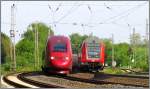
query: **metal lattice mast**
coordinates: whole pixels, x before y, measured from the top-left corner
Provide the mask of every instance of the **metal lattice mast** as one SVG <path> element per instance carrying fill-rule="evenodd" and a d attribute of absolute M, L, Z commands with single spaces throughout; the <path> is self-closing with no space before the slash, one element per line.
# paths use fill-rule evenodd
<path fill-rule="evenodd" d="M 13 71 L 16 71 L 16 59 L 15 46 L 15 5 L 14 3 L 11 7 L 11 26 L 10 35 L 12 40 L 13 38 L 13 45 L 12 43 L 10 49 L 11 47 L 10 51 L 11 49 L 11 56 L 12 62 L 13 60 L 12 67 Z M 13 53 L 13 57 L 12 55 Z"/>
<path fill-rule="evenodd" d="M 146 47 L 147 45 L 146 50 L 146 59 L 148 63 L 148 58 L 149 52 L 148 47 L 149 49 L 149 33 L 148 29 L 149 31 L 148 24 L 148 19 L 146 19 Z"/>
<path fill-rule="evenodd" d="M 40 64 L 39 59 L 39 49 L 38 44 L 39 46 L 38 41 L 38 24 L 35 24 L 34 27 L 35 41 L 35 48 L 34 52 L 35 56 L 35 69 L 37 69 L 38 68 Z"/>
<path fill-rule="evenodd" d="M 148 50 L 148 64 L 150 59 L 150 46 L 149 46 L 150 45 L 150 35 L 149 35 L 150 34 L 149 24 L 147 23 L 147 29 L 148 29 L 148 41 L 149 41 L 148 43 L 148 48 L 149 48 L 149 50 Z M 147 21 L 148 22 L 148 21 Z"/>
<path fill-rule="evenodd" d="M 13 57 L 12 52 L 13 54 L 12 50 L 13 52 L 12 48 L 13 46 L 11 32 L 10 34 L 10 57 L 11 61 L 10 64 L 11 62 L 10 67 L 12 71 L 13 69 Z M 11 30 L 10 29 L 10 31 L 11 31 Z"/>
<path fill-rule="evenodd" d="M 133 35 L 132 41 L 133 53 L 133 63 L 135 63 L 135 39 L 136 41 L 135 36 L 135 28 L 133 28 L 133 33 L 132 37 Z"/>
<path fill-rule="evenodd" d="M 36 48 L 38 48 L 36 46 L 37 42 L 36 37 L 36 33 L 35 24 L 34 26 L 33 29 L 34 27 L 35 39 L 35 48 L 34 46 L 35 50 L 35 53 L 34 51 L 35 57 L 35 66 L 34 64 L 35 68 L 36 69 L 37 60 L 36 62 L 37 58 Z"/>
<path fill-rule="evenodd" d="M 37 41 L 36 45 L 37 51 L 36 49 L 37 53 L 37 67 L 39 67 L 39 62 L 40 64 L 39 59 L 39 54 L 38 41 L 38 23 L 36 26 L 36 31 L 37 29 L 36 34 L 36 41 L 37 39 L 36 43 Z"/>
<path fill-rule="evenodd" d="M 115 63 L 114 58 L 114 35 L 112 33 L 112 67 L 116 66 L 115 65 L 115 64 L 114 61 Z"/>

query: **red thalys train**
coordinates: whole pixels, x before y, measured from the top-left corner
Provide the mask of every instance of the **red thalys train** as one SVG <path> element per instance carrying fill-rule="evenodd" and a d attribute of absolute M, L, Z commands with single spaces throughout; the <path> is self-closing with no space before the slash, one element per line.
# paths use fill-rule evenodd
<path fill-rule="evenodd" d="M 68 74 L 72 69 L 72 50 L 70 41 L 68 37 L 62 36 L 53 36 L 49 37 L 47 42 L 45 56 L 46 57 L 44 63 L 43 67 L 42 65 L 42 70 L 45 72 L 55 73 L 62 74 Z"/>
<path fill-rule="evenodd" d="M 98 37 L 90 36 L 92 37 L 89 37 L 85 40 L 84 41 L 82 44 L 81 48 L 81 52 L 78 60 L 80 70 L 81 69 L 92 70 L 99 71 L 97 70 L 102 70 L 104 67 L 105 57 L 104 59 L 105 53 L 105 48 L 103 42 L 102 43 Z"/>

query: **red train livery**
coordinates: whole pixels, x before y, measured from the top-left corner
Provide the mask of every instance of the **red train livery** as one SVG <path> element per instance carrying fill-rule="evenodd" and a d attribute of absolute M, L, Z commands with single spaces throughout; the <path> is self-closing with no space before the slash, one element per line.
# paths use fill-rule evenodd
<path fill-rule="evenodd" d="M 45 58 L 46 56 L 44 63 L 43 67 L 42 65 L 42 70 L 48 72 L 62 74 L 68 74 L 72 69 L 72 50 L 70 40 L 68 37 L 62 36 L 51 36 L 50 38 L 49 36 L 47 43 L 46 50 L 45 54 L 46 52 Z"/>
<path fill-rule="evenodd" d="M 92 37 L 89 37 L 82 43 L 80 56 L 78 62 L 80 64 L 80 68 L 83 69 L 94 70 L 99 71 L 97 70 L 102 70 L 104 68 L 105 54 L 105 48 L 103 42 L 101 42 L 99 38 L 94 36 L 90 36 Z"/>

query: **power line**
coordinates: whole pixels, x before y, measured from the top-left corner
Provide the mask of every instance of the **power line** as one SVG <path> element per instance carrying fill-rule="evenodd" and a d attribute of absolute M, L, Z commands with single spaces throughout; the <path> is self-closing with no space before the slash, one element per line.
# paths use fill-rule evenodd
<path fill-rule="evenodd" d="M 77 9 L 76 10 L 82 5 L 79 5 L 75 8 L 74 7 L 73 5 L 71 8 L 66 14 L 56 21 L 56 23 L 60 22 L 62 20 L 74 11 L 76 11 L 72 9 Z M 78 2 L 74 3 L 75 4 Z"/>
<path fill-rule="evenodd" d="M 133 9 L 132 11 L 132 13 L 131 13 L 131 11 L 126 14 L 125 14 L 115 19 L 115 20 L 113 20 L 112 22 L 118 21 L 117 20 L 120 20 L 123 19 L 125 17 L 129 16 L 131 14 L 133 13 L 133 10 L 135 11 L 134 9 L 137 9 L 137 8 L 139 9 L 141 6 L 138 7 Z"/>
<path fill-rule="evenodd" d="M 48 5 L 49 8 L 52 13 L 51 16 L 52 14 L 52 24 L 53 22 L 52 26 L 53 24 L 53 30 L 55 26 L 54 18 L 54 15 L 56 11 L 56 9 L 54 12 L 50 5 Z"/>
<path fill-rule="evenodd" d="M 90 17 L 88 23 L 90 24 L 91 21 L 92 23 L 92 9 L 90 5 L 87 5 L 88 9 L 90 13 Z"/>
<path fill-rule="evenodd" d="M 122 18 L 122 17 L 125 17 L 126 15 L 124 15 L 123 16 L 119 14 L 116 16 L 111 18 L 109 18 L 109 20 L 106 21 L 106 22 L 105 21 L 98 24 L 107 24 L 107 21 L 111 20 L 111 19 Z M 70 13 L 66 13 L 67 14 L 60 18 L 58 21 L 55 22 L 53 19 L 53 24 L 54 24 L 54 27 L 56 23 L 61 24 L 61 23 L 58 23 L 59 22 L 59 20 L 63 20 L 67 15 L 69 15 Z M 62 4 L 59 4 L 58 7 L 56 8 L 56 11 L 58 11 L 61 5 L 62 6 Z M 76 6 L 87 5 L 87 4 L 81 4 Z M 91 8 L 88 6 L 89 10 L 91 10 L 91 12 L 92 12 Z M 69 10 L 68 12 L 70 12 L 72 9 Z M 76 4 L 74 4 L 74 7 Z M 91 4 L 88 4 L 88 5 L 91 5 Z M 129 15 L 128 13 L 127 15 Z M 106 5 L 103 5 L 106 6 Z M 116 20 L 113 20 L 116 21 Z M 131 8 L 131 9 L 133 9 Z M 54 16 L 53 17 L 54 18 Z M 108 6 L 107 6 L 108 7 Z M 122 14 L 123 14 L 123 13 Z M 62 23 L 63 24 L 63 23 Z M 93 24 L 93 23 L 92 23 Z"/>
<path fill-rule="evenodd" d="M 56 24 L 55 19 L 54 15 L 55 16 L 54 14 L 58 11 L 62 4 L 61 2 L 54 11 L 52 9 L 50 5 L 48 5 L 50 10 L 51 10 L 52 14 L 52 17 L 53 29 L 55 28 L 56 30 Z"/>
<path fill-rule="evenodd" d="M 68 23 L 64 22 L 60 22 L 56 24 L 69 24 L 74 25 L 87 24 L 85 23 L 72 22 Z M 113 24 L 122 25 L 122 26 L 126 24 L 120 24 L 112 22 L 110 23 L 101 23 L 104 24 Z M 144 26 L 145 24 L 137 23 L 138 24 L 133 24 L 131 25 L 138 26 Z M 12 23 L 6 22 L 1 22 L 1 24 L 3 24 L 10 25 Z M 87 23 L 89 24 L 100 25 L 100 23 Z M 51 23 L 47 23 L 49 24 L 53 24 L 52 21 Z M 13 24 L 11 25 L 16 25 L 17 24 Z M 24 24 L 24 23 L 23 22 L 23 24 Z M 27 23 L 26 22 L 26 24 L 27 24 Z M 149 24 L 148 23 L 148 25 L 149 25 Z"/>
<path fill-rule="evenodd" d="M 37 6 L 48 6 L 45 4 L 31 4 L 27 3 L 29 4 L 23 3 L 18 3 L 16 2 L 17 5 L 20 6 L 18 5 L 25 6 L 23 5 L 28 6 L 34 6 L 32 5 Z M 131 5 L 123 4 L 118 4 L 114 5 L 108 5 L 111 6 L 137 6 L 137 4 L 129 4 Z M 85 6 L 88 4 L 82 4 L 76 5 L 72 4 L 74 5 L 68 4 L 63 4 L 60 6 L 82 6 L 80 5 Z M 107 5 L 101 4 L 89 4 L 87 5 L 96 6 L 105 6 Z M 1 4 L 3 7 L 3 5 L 6 6 L 11 6 L 6 4 Z M 51 4 L 51 6 L 59 6 L 57 5 Z"/>
<path fill-rule="evenodd" d="M 61 2 L 56 9 L 55 12 L 58 11 L 62 4 Z"/>
<path fill-rule="evenodd" d="M 92 12 L 92 10 L 90 5 L 87 5 L 87 6 L 89 10 L 91 14 Z"/>
<path fill-rule="evenodd" d="M 118 17 L 121 18 L 125 15 L 126 15 L 127 11 L 129 14 L 129 11 L 131 11 L 137 8 L 138 7 L 144 6 L 142 5 L 147 3 L 148 2 L 144 3 L 143 3 L 136 6 L 127 10 L 123 12 L 118 14 L 118 15 L 111 17 L 99 23 L 105 23 L 111 20 L 118 18 Z M 127 13 L 127 15 L 128 15 L 128 14 Z"/>
<path fill-rule="evenodd" d="M 111 8 L 104 3 L 104 5 L 107 9 L 111 10 Z"/>

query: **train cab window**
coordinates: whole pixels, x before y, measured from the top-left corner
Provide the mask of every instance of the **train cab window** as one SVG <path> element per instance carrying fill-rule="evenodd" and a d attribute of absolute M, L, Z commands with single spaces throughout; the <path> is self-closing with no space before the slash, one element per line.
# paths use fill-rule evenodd
<path fill-rule="evenodd" d="M 67 51 L 67 47 L 66 44 L 60 43 L 58 43 L 54 45 L 53 50 L 55 52 L 66 52 Z"/>
<path fill-rule="evenodd" d="M 88 44 L 87 53 L 88 51 L 88 58 L 100 58 L 100 48 L 99 44 Z"/>

